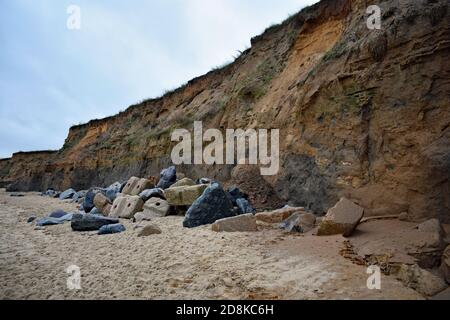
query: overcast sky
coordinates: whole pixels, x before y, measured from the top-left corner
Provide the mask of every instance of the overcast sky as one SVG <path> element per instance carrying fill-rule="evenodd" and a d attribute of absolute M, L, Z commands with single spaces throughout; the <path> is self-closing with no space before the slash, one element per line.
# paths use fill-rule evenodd
<path fill-rule="evenodd" d="M 85 0 L 0 0 L 0 158 L 9 157 L 13 152 L 50 149 L 60 149 L 70 126 L 115 114 L 133 104 L 158 95 L 231 60 L 237 52 L 250 46 L 250 39 L 272 24 L 281 22 L 289 15 L 317 1 L 312 0 Z M 68 18 L 67 7 L 72 4 L 81 7 L 81 30 L 68 30 L 66 23 Z"/>

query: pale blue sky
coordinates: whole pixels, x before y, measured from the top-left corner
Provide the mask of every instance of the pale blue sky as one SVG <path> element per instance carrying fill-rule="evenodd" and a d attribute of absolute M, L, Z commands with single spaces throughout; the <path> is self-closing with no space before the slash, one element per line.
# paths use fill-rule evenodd
<path fill-rule="evenodd" d="M 144 99 L 154 97 L 208 71 L 214 67 L 230 61 L 237 51 L 249 47 L 251 37 L 261 33 L 264 29 L 274 23 L 278 23 L 307 5 L 317 2 L 313 0 L 95 0 L 0 0 L 0 158 L 9 157 L 13 152 L 47 149 L 60 149 L 71 125 L 112 115 Z M 81 30 L 68 30 L 66 26 L 68 15 L 66 11 L 70 4 L 78 5 L 81 9 Z"/>

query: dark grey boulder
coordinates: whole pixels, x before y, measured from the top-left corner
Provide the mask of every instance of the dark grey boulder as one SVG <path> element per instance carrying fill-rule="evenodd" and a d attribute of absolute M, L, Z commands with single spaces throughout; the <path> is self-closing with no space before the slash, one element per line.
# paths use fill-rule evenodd
<path fill-rule="evenodd" d="M 102 215 L 102 214 L 95 206 L 90 212 L 90 214 L 95 215 Z"/>
<path fill-rule="evenodd" d="M 254 209 L 248 200 L 243 198 L 240 198 L 236 200 L 236 204 L 239 210 L 239 214 L 245 214 L 249 213 L 256 214 L 256 209 Z"/>
<path fill-rule="evenodd" d="M 120 224 L 115 224 L 105 225 L 100 228 L 98 232 L 99 235 L 103 235 L 120 233 L 125 231 L 126 230 L 124 226 L 123 225 L 119 223 Z"/>
<path fill-rule="evenodd" d="M 205 190 L 202 196 L 197 199 L 188 210 L 186 214 L 183 226 L 189 228 L 197 227 L 203 225 L 211 224 L 220 219 L 235 216 L 232 203 L 223 189 L 218 183 L 214 183 Z"/>
<path fill-rule="evenodd" d="M 95 231 L 99 230 L 102 226 L 107 225 L 120 223 L 118 219 L 109 218 L 98 215 L 84 214 L 85 215 L 79 214 L 74 214 L 71 222 L 71 226 L 73 231 Z"/>
<path fill-rule="evenodd" d="M 95 195 L 100 192 L 101 192 L 101 189 L 97 188 L 93 188 L 89 189 L 85 197 L 84 196 L 83 207 L 86 213 L 89 213 L 95 207 L 94 202 Z"/>
<path fill-rule="evenodd" d="M 121 192 L 122 184 L 119 182 L 115 182 L 107 188 L 106 188 L 105 192 L 105 196 L 113 203 L 117 196 L 117 194 Z"/>
<path fill-rule="evenodd" d="M 87 192 L 86 190 L 84 190 L 76 192 L 72 198 L 72 199 L 74 202 L 78 202 L 83 198 L 86 196 Z"/>
<path fill-rule="evenodd" d="M 139 197 L 145 202 L 151 198 L 159 198 L 165 200 L 166 200 L 165 196 L 164 195 L 164 191 L 160 188 L 152 188 L 154 189 L 149 189 L 145 190 L 139 194 Z"/>
<path fill-rule="evenodd" d="M 175 165 L 170 167 L 162 170 L 160 174 L 160 179 L 157 185 L 157 188 L 166 189 L 168 188 L 175 183 L 177 178 L 176 175 L 176 169 Z"/>
<path fill-rule="evenodd" d="M 73 197 L 76 193 L 77 192 L 73 189 L 71 188 L 67 190 L 66 190 L 59 195 L 59 199 L 61 200 L 72 199 Z"/>
<path fill-rule="evenodd" d="M 60 218 L 68 214 L 68 213 L 62 210 L 57 210 L 53 212 L 48 215 L 48 217 L 53 218 Z"/>
<path fill-rule="evenodd" d="M 12 193 L 11 192 L 10 197 L 23 197 L 26 195 L 19 193 Z"/>
<path fill-rule="evenodd" d="M 37 220 L 36 225 L 37 226 L 46 226 L 63 224 L 64 223 L 72 220 L 73 216 L 73 214 L 67 214 L 59 218 L 51 217 L 47 217 Z"/>

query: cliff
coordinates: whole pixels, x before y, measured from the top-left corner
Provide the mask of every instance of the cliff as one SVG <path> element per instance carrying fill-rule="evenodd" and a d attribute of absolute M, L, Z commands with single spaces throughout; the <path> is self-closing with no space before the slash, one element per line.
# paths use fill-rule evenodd
<path fill-rule="evenodd" d="M 71 128 L 63 148 L 56 152 L 14 154 L 12 159 L 0 160 L 0 180 L 12 190 L 44 190 L 49 187 L 85 189 L 93 185 L 104 185 L 136 175 L 140 176 L 157 175 L 161 169 L 171 163 L 169 155 L 174 143 L 170 142 L 170 134 L 174 128 L 192 128 L 194 120 L 203 121 L 204 128 L 280 128 L 281 169 L 278 175 L 263 178 L 279 198 L 293 205 L 307 207 L 318 213 L 326 212 L 343 194 L 365 207 L 367 215 L 395 214 L 407 211 L 413 220 L 435 217 L 450 221 L 450 66 L 450 44 L 449 15 L 447 1 L 382 1 L 383 23 L 382 30 L 369 30 L 366 25 L 366 1 L 324 0 L 293 16 L 281 24 L 268 29 L 261 35 L 252 39 L 252 46 L 231 64 L 211 72 L 160 98 L 142 102 L 115 116 Z M 250 167 L 216 166 L 185 166 L 178 169 L 194 178 L 206 176 L 226 182 L 254 180 L 255 171 Z"/>

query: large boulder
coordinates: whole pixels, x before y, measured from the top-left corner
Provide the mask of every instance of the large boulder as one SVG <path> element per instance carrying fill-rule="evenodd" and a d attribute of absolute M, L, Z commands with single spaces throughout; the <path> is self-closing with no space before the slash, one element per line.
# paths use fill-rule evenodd
<path fill-rule="evenodd" d="M 237 205 L 237 200 L 240 199 L 248 199 L 248 195 L 240 190 L 237 186 L 233 186 L 228 189 L 228 193 L 231 195 L 232 201 L 234 205 Z"/>
<path fill-rule="evenodd" d="M 110 212 L 109 217 L 114 218 L 121 218 L 132 219 L 136 213 L 142 211 L 144 204 L 143 200 L 138 196 L 125 196 L 121 197 L 117 197 L 113 204 Z"/>
<path fill-rule="evenodd" d="M 95 231 L 99 230 L 102 226 L 106 225 L 115 224 L 119 223 L 119 220 L 98 215 L 84 214 L 74 214 L 71 221 L 71 226 L 73 231 Z"/>
<path fill-rule="evenodd" d="M 63 192 L 59 195 L 59 199 L 61 200 L 72 199 L 73 197 L 76 193 L 77 192 L 73 189 L 71 188 L 69 189 L 68 189 Z"/>
<path fill-rule="evenodd" d="M 175 165 L 170 167 L 162 170 L 160 174 L 160 179 L 157 185 L 158 188 L 166 189 L 172 186 L 176 181 L 177 177 L 176 173 L 176 169 Z"/>
<path fill-rule="evenodd" d="M 109 198 L 102 193 L 100 193 L 100 192 L 96 194 L 94 198 L 94 204 L 97 209 L 105 216 L 109 216 L 108 215 L 110 212 L 112 205 L 111 207 L 111 202 Z"/>
<path fill-rule="evenodd" d="M 114 234 L 123 232 L 126 230 L 123 224 L 117 223 L 119 224 L 111 224 L 102 226 L 99 230 L 98 233 L 100 235 Z"/>
<path fill-rule="evenodd" d="M 189 178 L 184 178 L 171 185 L 171 188 L 187 186 L 192 186 L 196 185 L 196 182 Z"/>
<path fill-rule="evenodd" d="M 364 209 L 346 198 L 342 198 L 334 207 L 330 209 L 320 224 L 317 235 L 319 236 L 323 236 L 341 234 L 346 237 L 350 236 L 356 228 L 359 223 L 363 217 L 364 213 Z"/>
<path fill-rule="evenodd" d="M 193 186 L 184 186 L 166 189 L 164 193 L 169 205 L 174 206 L 189 206 L 193 204 L 203 193 L 208 186 L 206 185 L 195 185 Z"/>
<path fill-rule="evenodd" d="M 450 284 L 450 244 L 445 250 L 442 257 L 440 269 L 446 281 Z"/>
<path fill-rule="evenodd" d="M 204 192 L 192 205 L 187 211 L 183 225 L 184 227 L 191 228 L 214 223 L 218 220 L 234 216 L 233 205 L 223 188 L 217 183 L 214 183 L 207 188 Z"/>
<path fill-rule="evenodd" d="M 139 195 L 142 192 L 147 189 L 149 189 L 154 188 L 154 184 L 149 180 L 144 178 L 141 179 L 136 177 L 133 177 L 129 179 L 129 180 L 122 191 L 123 194 L 135 196 Z"/>
<path fill-rule="evenodd" d="M 300 212 L 300 213 L 304 213 L 304 208 L 302 207 L 287 207 L 273 211 L 257 213 L 255 218 L 259 221 L 270 224 L 282 223 L 285 220 L 289 218 L 292 214 Z"/>
<path fill-rule="evenodd" d="M 399 269 L 397 275 L 396 273 L 396 278 L 401 281 L 407 286 L 426 296 L 433 296 L 442 291 L 446 289 L 448 286 L 444 280 L 432 273 L 424 269 L 422 269 L 417 265 L 410 265 L 402 264 Z"/>
<path fill-rule="evenodd" d="M 117 195 L 117 194 L 121 192 L 122 185 L 120 182 L 116 182 L 112 184 L 105 190 L 105 196 L 112 202 L 116 199 Z"/>
<path fill-rule="evenodd" d="M 149 218 L 150 219 L 154 217 L 164 217 L 168 215 L 170 207 L 167 201 L 163 200 L 159 198 L 152 198 L 145 202 L 144 206 L 144 210 L 143 212 L 144 216 Z"/>
<path fill-rule="evenodd" d="M 239 214 L 245 214 L 249 213 L 256 214 L 256 209 L 253 208 L 248 200 L 243 198 L 240 198 L 236 200 L 236 206 L 237 206 L 239 210 Z"/>
<path fill-rule="evenodd" d="M 163 190 L 159 188 L 154 188 L 150 189 L 147 189 L 140 193 L 139 196 L 144 202 L 145 202 L 151 198 L 159 198 L 164 200 L 166 199 Z"/>
<path fill-rule="evenodd" d="M 95 207 L 94 200 L 95 197 L 97 193 L 101 192 L 101 190 L 97 188 L 92 188 L 90 189 L 89 189 L 84 198 L 84 200 L 82 204 L 83 206 L 84 211 L 87 213 L 91 212 L 91 210 Z"/>
<path fill-rule="evenodd" d="M 305 233 L 311 230 L 315 227 L 316 218 L 314 214 L 308 213 L 295 213 L 287 219 L 281 223 L 281 228 L 288 232 L 294 232 Z"/>
<path fill-rule="evenodd" d="M 221 219 L 216 221 L 212 226 L 212 230 L 216 232 L 254 232 L 258 230 L 257 228 L 256 219 L 254 215 L 251 213 L 249 214 L 245 214 L 233 217 Z"/>

